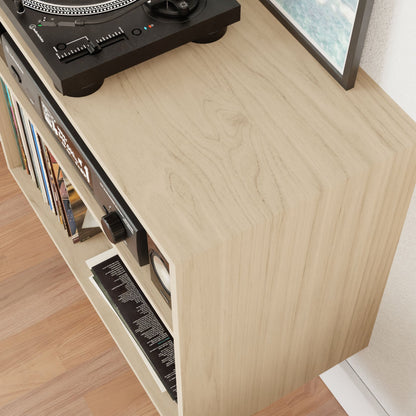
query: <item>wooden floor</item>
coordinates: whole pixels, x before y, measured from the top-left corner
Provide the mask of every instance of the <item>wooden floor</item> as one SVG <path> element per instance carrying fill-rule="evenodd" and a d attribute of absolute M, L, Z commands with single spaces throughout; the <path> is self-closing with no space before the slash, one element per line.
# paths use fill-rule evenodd
<path fill-rule="evenodd" d="M 87 299 L 7 170 L 0 147 L 0 416 L 158 416 L 157 412 L 126 363 Z M 259 413 L 255 416 L 334 416 L 346 414 L 318 377 L 308 384 Z"/>

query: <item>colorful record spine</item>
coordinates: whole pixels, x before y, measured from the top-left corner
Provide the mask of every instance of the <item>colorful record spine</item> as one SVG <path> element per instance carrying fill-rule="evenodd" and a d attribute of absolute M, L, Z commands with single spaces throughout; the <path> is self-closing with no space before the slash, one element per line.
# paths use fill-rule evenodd
<path fill-rule="evenodd" d="M 91 216 L 86 220 L 87 209 L 70 181 L 44 143 L 31 119 L 26 111 L 20 104 L 13 93 L 0 77 L 0 82 L 10 119 L 10 123 L 19 153 L 22 165 L 40 191 L 43 199 L 53 213 L 58 216 L 61 223 L 74 243 L 86 240 L 101 231 L 100 227 L 91 220 Z"/>

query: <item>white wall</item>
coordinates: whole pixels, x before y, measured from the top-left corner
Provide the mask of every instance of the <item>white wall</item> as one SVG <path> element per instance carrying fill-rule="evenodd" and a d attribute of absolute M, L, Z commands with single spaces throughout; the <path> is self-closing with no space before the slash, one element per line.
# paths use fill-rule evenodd
<path fill-rule="evenodd" d="M 347 360 L 355 371 L 382 405 L 390 416 L 416 416 L 416 410 L 416 195 L 414 195 L 384 295 L 370 343 L 368 348 Z"/>
<path fill-rule="evenodd" d="M 390 416 L 416 416 L 416 194 L 415 192 L 383 298 L 369 347 L 347 360 L 356 373 Z M 416 0 L 375 0 L 369 28 L 361 62 L 363 68 L 416 122 Z M 357 411 L 354 416 L 370 416 Z M 328 387 L 332 390 L 332 382 L 328 381 Z M 351 402 L 355 399 L 351 396 L 347 399 Z"/>
<path fill-rule="evenodd" d="M 416 121 L 416 0 L 375 0 L 360 66 L 412 117 Z"/>

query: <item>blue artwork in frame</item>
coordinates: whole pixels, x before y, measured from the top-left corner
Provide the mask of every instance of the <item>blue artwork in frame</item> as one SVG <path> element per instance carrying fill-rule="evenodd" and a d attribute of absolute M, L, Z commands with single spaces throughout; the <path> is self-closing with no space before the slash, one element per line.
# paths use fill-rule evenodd
<path fill-rule="evenodd" d="M 337 80 L 346 90 L 354 86 L 366 32 L 372 8 L 373 0 L 260 0 L 319 61 Z"/>

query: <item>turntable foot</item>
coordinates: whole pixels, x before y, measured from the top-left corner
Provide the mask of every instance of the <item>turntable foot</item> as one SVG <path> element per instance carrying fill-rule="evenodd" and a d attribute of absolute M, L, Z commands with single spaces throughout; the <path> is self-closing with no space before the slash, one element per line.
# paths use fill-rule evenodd
<path fill-rule="evenodd" d="M 91 94 L 95 92 L 103 85 L 104 81 L 104 79 L 102 79 L 87 85 L 74 85 L 73 88 L 71 86 L 67 87 L 67 91 L 65 95 L 73 97 L 83 97 Z"/>
<path fill-rule="evenodd" d="M 227 26 L 224 27 L 224 28 L 218 31 L 212 32 L 205 35 L 193 41 L 195 43 L 201 43 L 201 44 L 214 42 L 218 40 L 224 36 L 227 30 Z"/>

